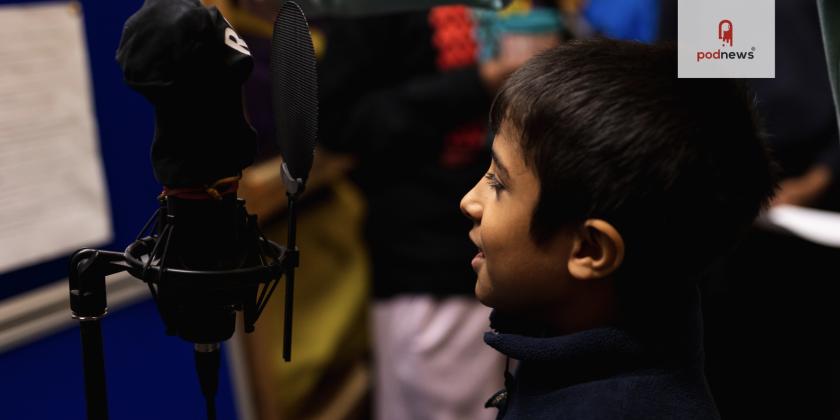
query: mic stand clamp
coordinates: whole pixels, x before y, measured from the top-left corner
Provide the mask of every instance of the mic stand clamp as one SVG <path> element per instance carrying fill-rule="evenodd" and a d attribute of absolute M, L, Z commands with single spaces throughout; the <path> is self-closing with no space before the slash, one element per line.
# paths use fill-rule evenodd
<path fill-rule="evenodd" d="M 108 416 L 103 347 L 100 321 L 107 313 L 107 303 L 105 281 L 106 276 L 125 271 L 147 283 L 169 334 L 174 334 L 193 343 L 199 377 L 206 399 L 209 418 L 215 418 L 214 398 L 219 362 L 219 343 L 233 335 L 234 324 L 227 325 L 228 314 L 238 310 L 242 310 L 245 331 L 250 332 L 284 273 L 293 272 L 299 260 L 297 248 L 287 249 L 267 239 L 259 232 L 255 216 L 247 214 L 242 199 L 235 202 L 237 220 L 244 220 L 241 232 L 247 240 L 243 240 L 243 251 L 249 251 L 243 267 L 224 269 L 197 270 L 166 263 L 176 224 L 184 228 L 190 226 L 176 222 L 174 202 L 161 199 L 161 207 L 143 228 L 135 241 L 122 252 L 87 249 L 78 250 L 70 259 L 69 276 L 70 302 L 73 318 L 78 319 L 80 324 L 88 420 L 107 420 Z M 157 233 L 143 236 L 155 220 Z M 198 299 L 202 305 L 184 306 Z M 197 316 L 190 314 L 192 310 L 204 311 Z M 290 337 L 284 337 L 284 342 L 290 347 Z M 214 321 L 222 322 L 218 327 Z"/>
<path fill-rule="evenodd" d="M 282 166 L 282 180 L 287 192 L 287 195 L 290 195 L 296 198 L 303 192 L 305 183 L 302 178 L 295 178 L 290 172 L 287 163 L 283 161 Z"/>

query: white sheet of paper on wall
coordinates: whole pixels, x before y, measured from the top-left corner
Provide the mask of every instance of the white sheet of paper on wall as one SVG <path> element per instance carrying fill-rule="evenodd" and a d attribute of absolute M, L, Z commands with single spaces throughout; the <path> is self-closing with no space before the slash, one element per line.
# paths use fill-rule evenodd
<path fill-rule="evenodd" d="M 62 2 L 0 6 L 0 134 L 0 273 L 37 263 L 69 253 L 78 248 L 101 245 L 112 239 L 109 204 L 95 121 L 82 15 L 77 2 Z"/>

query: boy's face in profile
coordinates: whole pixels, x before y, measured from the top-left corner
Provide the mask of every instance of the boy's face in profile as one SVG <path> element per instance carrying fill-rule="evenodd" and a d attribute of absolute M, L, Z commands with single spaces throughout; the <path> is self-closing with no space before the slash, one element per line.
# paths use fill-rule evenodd
<path fill-rule="evenodd" d="M 530 229 L 533 211 L 538 202 L 540 189 L 539 180 L 533 171 L 526 166 L 519 145 L 504 123 L 493 141 L 491 166 L 487 173 L 463 198 L 460 205 L 463 213 L 475 223 L 469 235 L 480 251 L 472 261 L 472 265 L 477 274 L 475 293 L 480 301 L 488 306 L 514 312 L 537 312 L 563 302 L 570 276 L 567 262 L 573 251 L 573 235 L 562 231 L 539 247 L 530 234 Z"/>

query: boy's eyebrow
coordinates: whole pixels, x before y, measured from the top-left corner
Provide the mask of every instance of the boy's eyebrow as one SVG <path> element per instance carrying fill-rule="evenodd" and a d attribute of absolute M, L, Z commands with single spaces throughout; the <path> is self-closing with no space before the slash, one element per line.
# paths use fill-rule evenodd
<path fill-rule="evenodd" d="M 510 180 L 509 172 L 495 151 L 495 150 L 491 149 L 491 157 L 498 171 L 502 177 L 506 180 Z"/>

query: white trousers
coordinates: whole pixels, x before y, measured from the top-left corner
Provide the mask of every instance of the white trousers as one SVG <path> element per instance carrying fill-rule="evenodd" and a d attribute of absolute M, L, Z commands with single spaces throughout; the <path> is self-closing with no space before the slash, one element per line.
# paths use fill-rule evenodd
<path fill-rule="evenodd" d="M 503 385 L 504 357 L 483 342 L 483 333 L 489 330 L 489 309 L 472 298 L 460 297 L 437 299 L 427 296 L 403 296 L 373 303 L 373 321 L 375 363 L 374 406 L 376 420 L 472 420 L 495 419 L 497 409 L 484 409 L 484 402 Z"/>

